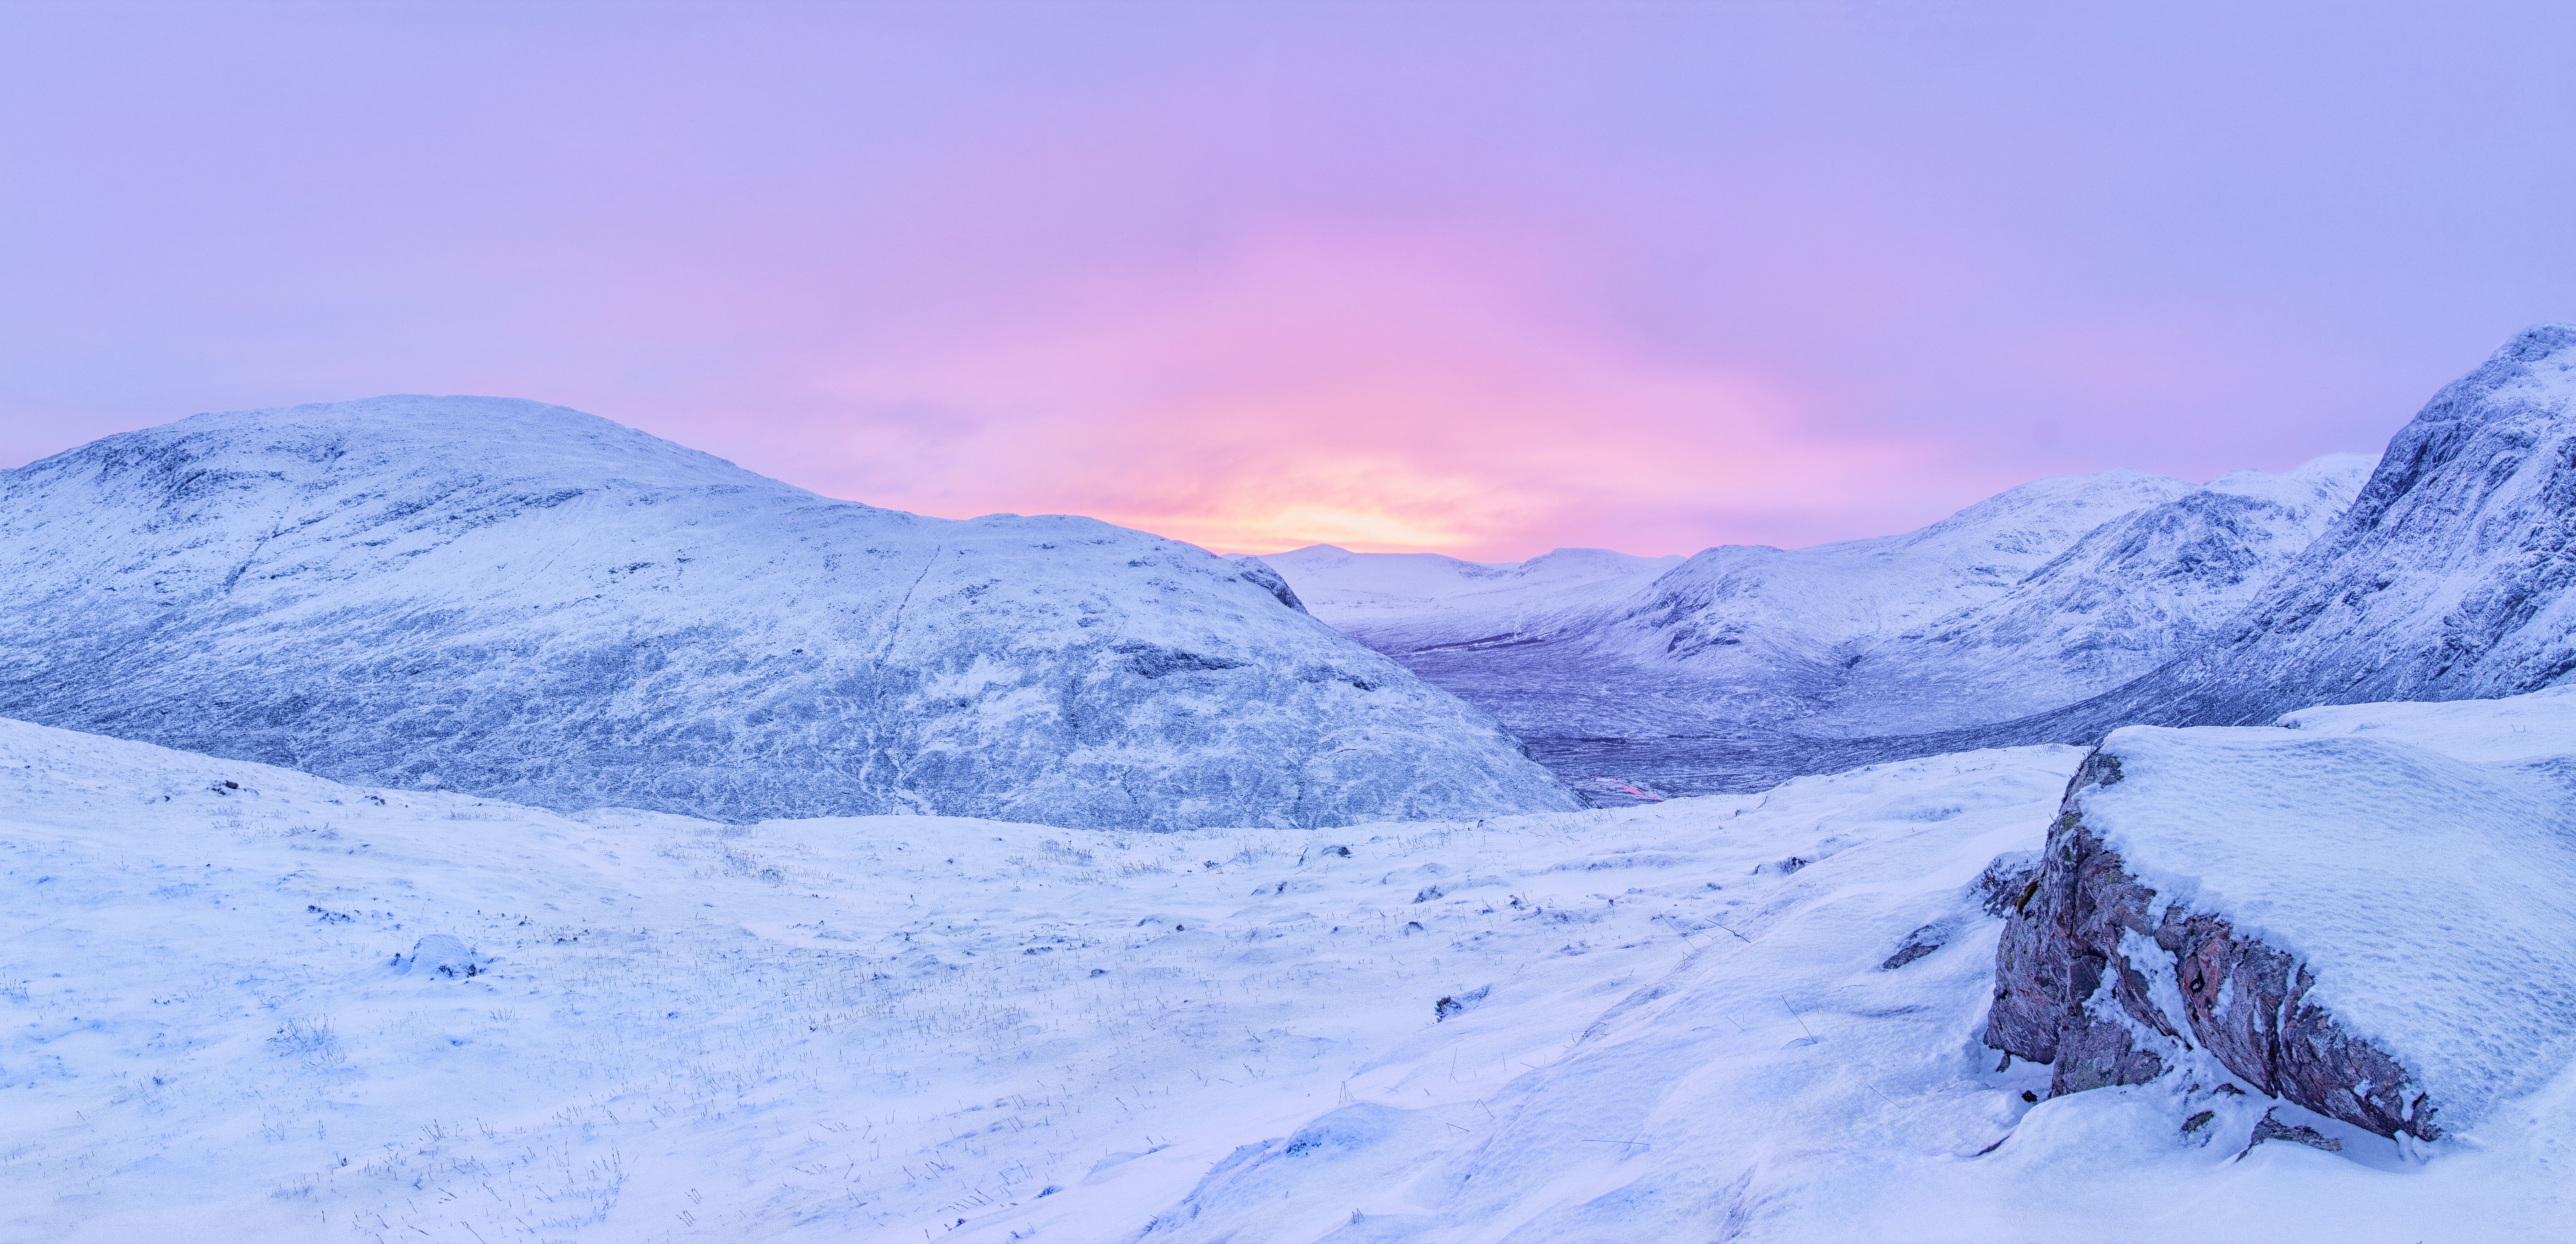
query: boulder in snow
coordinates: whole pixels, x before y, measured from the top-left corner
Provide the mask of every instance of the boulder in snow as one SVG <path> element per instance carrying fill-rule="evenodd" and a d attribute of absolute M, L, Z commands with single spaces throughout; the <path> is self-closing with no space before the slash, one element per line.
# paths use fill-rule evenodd
<path fill-rule="evenodd" d="M 2036 875 L 1994 886 L 2009 921 L 1998 954 L 1987 1044 L 2053 1068 L 2052 1095 L 2156 1079 L 2194 1049 L 2205 1050 L 2251 1087 L 2383 1135 L 2428 1139 L 2473 1122 L 2576 1052 L 2576 920 L 2563 899 L 2576 885 L 2567 797 L 2479 716 L 2539 717 L 2548 729 L 2509 735 L 2525 749 L 2576 751 L 2576 696 L 2552 695 L 2539 704 L 2370 706 L 2375 712 L 2299 716 L 2295 728 L 2130 728 L 2113 733 L 2072 779 Z"/>

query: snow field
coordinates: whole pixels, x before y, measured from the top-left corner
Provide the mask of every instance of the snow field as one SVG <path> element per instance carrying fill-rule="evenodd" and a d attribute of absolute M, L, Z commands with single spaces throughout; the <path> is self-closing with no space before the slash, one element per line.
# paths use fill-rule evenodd
<path fill-rule="evenodd" d="M 2208 1077 L 2025 1104 L 2047 1075 L 1978 1046 L 1997 930 L 1972 882 L 1996 853 L 2037 848 L 2080 750 L 2044 746 L 1926 758 L 1735 797 L 1475 822 L 1144 834 L 929 817 L 838 818 L 729 826 L 637 811 L 569 816 L 455 796 L 347 787 L 299 774 L 17 723 L 0 723 L 0 912 L 9 934 L 0 1065 L 0 1237 L 55 1240 L 1235 1240 L 2093 1239 L 2336 1238 L 2547 1238 L 2569 1153 L 2566 1077 L 2424 1161 L 2362 1136 L 2339 1155 L 2273 1142 L 2233 1160 L 2268 1101 L 2225 1098 Z"/>

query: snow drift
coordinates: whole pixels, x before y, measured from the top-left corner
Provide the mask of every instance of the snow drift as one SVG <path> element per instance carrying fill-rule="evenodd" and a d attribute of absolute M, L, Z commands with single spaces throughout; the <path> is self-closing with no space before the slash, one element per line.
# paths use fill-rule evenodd
<path fill-rule="evenodd" d="M 817 496 L 596 417 L 538 403 L 486 398 L 398 397 L 198 417 L 101 441 L 0 475 L 0 611 L 0 714 L 350 779 L 474 792 L 559 808 L 623 805 L 741 821 L 779 815 L 931 811 L 1072 825 L 1325 825 L 1577 806 L 1491 719 L 1289 607 L 1275 575 L 1175 542 L 1074 517 L 925 518 Z"/>

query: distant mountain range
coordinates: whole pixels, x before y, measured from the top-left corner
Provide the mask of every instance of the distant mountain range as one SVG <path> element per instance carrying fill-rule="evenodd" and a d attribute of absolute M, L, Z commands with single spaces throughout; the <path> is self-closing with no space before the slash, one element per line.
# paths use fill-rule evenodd
<path fill-rule="evenodd" d="M 933 519 L 821 497 L 587 414 L 508 398 L 409 397 L 197 416 L 1 472 L 0 715 L 306 770 L 337 779 L 458 790 L 562 809 L 622 805 L 724 819 L 925 811 L 1080 826 L 1318 825 L 1487 815 L 1765 785 L 1880 760 L 2010 743 L 2090 743 L 2117 725 L 2257 722 L 2315 704 L 2506 695 L 2548 685 L 2575 669 L 2576 325 L 2532 328 L 2434 400 L 2378 460 L 2335 454 L 2280 476 L 2244 470 L 2201 485 L 2128 470 L 2036 481 L 1909 534 L 1792 550 L 1724 545 L 1682 560 L 1570 548 L 1512 565 L 1315 548 L 1235 558 L 1078 517 Z"/>
<path fill-rule="evenodd" d="M 2576 380 L 2576 325 L 2545 324 L 2518 336 L 2477 372 L 2445 389 L 2378 459 L 2332 454 L 2282 476 L 2242 470 L 2202 485 L 2128 470 L 2044 480 L 2013 489 L 1915 533 L 1794 550 L 1724 545 L 1675 562 L 1565 549 L 1522 564 L 1483 565 L 1417 555 L 1363 555 L 1323 546 L 1268 557 L 1317 615 L 1496 715 L 1593 798 L 1757 788 L 1792 775 L 1995 743 L 2090 742 L 2122 723 L 2248 723 L 2316 704 L 2497 695 L 2533 690 L 2576 668 L 2564 587 L 2576 573 Z"/>
<path fill-rule="evenodd" d="M 2576 325 L 2543 325 L 2440 394 L 2385 454 L 2194 484 L 2127 471 L 2034 482 L 1912 534 L 1798 550 L 1720 547 L 1684 561 L 1570 549 L 1509 566 L 1310 549 L 1232 558 L 1076 517 L 934 520 L 816 496 L 604 420 L 526 401 L 413 397 L 196 417 L 0 475 L 0 907 L 10 929 L 0 1237 L 34 1240 L 504 1238 L 865 1241 L 1456 1242 L 2563 1238 L 2576 1121 L 2576 603 Z M 1494 707 L 1581 791 L 1557 781 L 1472 700 Z M 1761 794 L 1579 810 L 1734 784 Z"/>

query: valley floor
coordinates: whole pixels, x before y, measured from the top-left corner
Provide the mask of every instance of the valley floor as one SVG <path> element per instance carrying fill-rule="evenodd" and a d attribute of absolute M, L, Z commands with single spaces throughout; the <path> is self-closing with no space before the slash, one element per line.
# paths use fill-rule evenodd
<path fill-rule="evenodd" d="M 2037 849 L 2080 750 L 2046 746 L 1931 757 L 1739 795 L 1468 823 L 1140 834 L 914 816 L 772 822 L 742 828 L 638 812 L 567 816 L 469 798 L 382 790 L 18 723 L 0 723 L 0 1235 L 12 1240 L 947 1241 L 2467 1240 L 2562 1238 L 2576 1153 L 2576 1081 L 2565 1076 L 2469 1136 L 2412 1150 L 2285 1107 L 2346 1144 L 2341 1153 L 2247 1139 L 2269 1101 L 2216 1094 L 2215 1076 L 2030 1102 L 2048 1076 L 1979 1045 L 1998 927 L 1977 878 L 1998 853 Z"/>

